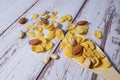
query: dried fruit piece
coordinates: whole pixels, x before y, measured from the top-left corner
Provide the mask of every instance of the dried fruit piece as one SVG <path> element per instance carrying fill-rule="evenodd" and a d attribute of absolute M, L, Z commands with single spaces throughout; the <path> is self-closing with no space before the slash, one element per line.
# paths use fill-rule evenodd
<path fill-rule="evenodd" d="M 55 15 L 50 15 L 50 19 L 54 19 L 53 20 L 57 19 L 57 16 Z"/>
<path fill-rule="evenodd" d="M 91 66 L 94 68 L 99 66 L 100 65 L 100 61 L 97 57 L 93 57 L 94 61 L 94 64 Z"/>
<path fill-rule="evenodd" d="M 76 23 L 80 26 L 84 25 L 88 23 L 88 21 L 80 21 Z"/>
<path fill-rule="evenodd" d="M 91 49 L 95 49 L 96 48 L 93 42 L 89 41 L 87 41 L 88 44 Z"/>
<path fill-rule="evenodd" d="M 27 21 L 28 20 L 24 17 L 20 18 L 18 22 L 21 24 L 25 24 Z"/>
<path fill-rule="evenodd" d="M 65 17 L 63 15 L 60 19 L 59 17 L 59 22 L 62 22 L 60 23 L 65 22 Z"/>
<path fill-rule="evenodd" d="M 24 38 L 26 33 L 22 31 L 19 31 L 19 36 L 18 34 L 19 38 L 22 38 L 20 39 Z"/>
<path fill-rule="evenodd" d="M 51 14 L 56 15 L 57 15 L 57 11 L 52 11 Z"/>
<path fill-rule="evenodd" d="M 95 30 L 94 32 L 94 36 L 99 39 L 103 38 L 102 37 L 102 34 L 100 30 Z"/>
<path fill-rule="evenodd" d="M 39 15 L 37 13 L 33 13 L 35 14 L 32 14 L 32 19 L 34 19 L 38 18 Z"/>
<path fill-rule="evenodd" d="M 33 39 L 29 41 L 29 44 L 32 45 L 37 45 L 41 43 L 42 42 L 38 39 Z"/>
<path fill-rule="evenodd" d="M 78 45 L 74 47 L 73 46 L 72 54 L 75 55 L 81 54 L 81 52 L 83 49 L 83 47 L 79 45 Z"/>

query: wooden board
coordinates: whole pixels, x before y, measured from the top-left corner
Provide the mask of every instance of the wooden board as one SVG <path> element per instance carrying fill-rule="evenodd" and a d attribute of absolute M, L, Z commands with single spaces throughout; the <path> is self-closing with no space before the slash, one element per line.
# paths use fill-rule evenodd
<path fill-rule="evenodd" d="M 31 38 L 26 37 L 26 38 L 22 40 L 18 38 L 18 31 L 21 30 L 25 30 L 25 26 L 27 25 L 35 22 L 36 21 L 31 19 L 31 15 L 34 13 L 39 13 L 44 10 L 50 10 L 48 11 L 54 10 L 58 11 L 58 17 L 65 15 L 67 13 L 72 14 L 70 15 L 74 18 L 82 5 L 84 1 L 78 1 L 80 0 L 68 2 L 63 0 L 45 0 L 40 0 L 28 11 L 23 15 L 22 16 L 28 17 L 29 21 L 27 24 L 23 25 L 18 24 L 17 20 L 7 31 L 6 31 L 2 34 L 0 38 L 1 42 L 0 44 L 2 47 L 0 49 L 1 59 L 0 64 L 1 62 L 0 71 L 0 75 L 1 79 L 5 79 L 9 80 L 13 79 L 14 80 L 20 80 L 18 79 L 27 80 L 25 79 L 32 80 L 30 79 L 35 80 L 44 67 L 45 65 L 43 63 L 44 56 L 48 54 L 53 52 L 57 46 L 59 42 L 59 40 L 55 39 L 53 41 L 54 44 L 56 44 L 53 48 L 53 49 L 49 51 L 42 54 L 38 54 L 31 52 L 30 47 L 28 43 L 28 40 Z M 65 23 L 63 24 L 64 28 L 67 23 Z M 73 7 L 70 5 L 74 4 L 75 6 Z M 51 3 L 48 3 L 49 2 Z M 66 5 L 63 5 L 64 4 Z M 45 6 L 46 5 L 48 6 Z M 71 7 L 73 8 L 70 8 Z"/>
<path fill-rule="evenodd" d="M 118 8 L 119 2 L 119 1 L 107 0 L 106 1 L 100 0 L 88 0 L 81 11 L 80 12 L 75 22 L 79 21 L 80 20 L 85 20 L 89 21 L 89 31 L 87 35 L 85 36 L 87 37 L 94 41 L 94 42 L 102 48 L 103 48 L 103 50 L 105 45 L 109 47 L 109 50 L 108 48 L 106 49 L 109 53 L 106 52 L 107 55 L 111 55 L 111 54 L 115 49 L 113 50 L 113 47 L 108 46 L 111 45 L 110 39 L 108 39 L 108 41 L 109 43 L 105 44 L 107 37 L 106 33 L 107 34 L 108 32 L 106 31 L 110 30 L 107 28 L 106 30 L 106 27 L 110 27 L 110 25 L 108 25 L 108 21 L 110 24 L 110 17 L 112 14 L 114 10 L 113 7 L 117 8 L 116 9 L 120 9 L 120 8 Z M 46 67 L 43 72 L 39 77 L 39 80 L 41 79 L 43 80 L 47 80 L 51 78 L 51 76 L 53 76 L 52 79 L 65 80 L 101 80 L 105 79 L 101 77 L 94 74 L 87 70 L 83 68 L 79 65 L 72 61 L 72 60 L 65 57 L 64 57 L 63 53 L 60 48 L 61 47 L 58 47 L 55 53 L 56 54 L 60 55 L 61 58 L 57 61 L 51 61 Z M 98 39 L 96 39 L 93 35 L 93 31 L 96 29 L 98 29 L 102 31 L 103 35 L 102 41 Z M 113 60 L 114 64 L 120 65 L 118 60 L 120 59 L 119 56 L 116 56 L 117 63 L 116 61 L 116 64 Z M 108 34 L 112 36 L 115 33 L 113 32 Z M 116 22 L 115 24 L 111 23 L 112 25 L 116 25 Z M 118 53 L 114 53 L 114 55 L 116 54 L 120 55 Z M 119 14 L 119 12 L 115 12 L 118 14 Z M 115 46 L 113 43 L 112 46 Z M 114 17 L 115 19 L 117 18 L 115 17 Z M 116 34 L 117 36 L 119 35 L 117 34 Z M 113 58 L 109 59 L 112 60 L 112 59 Z M 119 67 L 118 70 L 120 70 Z M 61 64 L 63 65 L 58 65 Z M 120 10 L 116 10 L 118 11 Z M 119 42 L 118 40 L 117 42 Z M 111 51 L 112 49 L 113 51 Z M 117 44 L 118 46 L 118 43 Z"/>
<path fill-rule="evenodd" d="M 0 79 L 3 80 L 36 80 L 34 79 L 43 80 L 104 80 L 104 78 L 95 74 L 88 70 L 84 68 L 72 60 L 64 56 L 62 51 L 59 46 L 58 47 L 59 42 L 56 38 L 52 41 L 56 44 L 53 49 L 45 53 L 41 54 L 36 54 L 32 52 L 31 53 L 30 47 L 28 44 L 29 37 L 26 37 L 26 38 L 22 40 L 18 38 L 18 31 L 20 30 L 24 30 L 25 32 L 25 26 L 29 24 L 33 23 L 37 20 L 31 20 L 31 15 L 34 13 L 40 13 L 41 11 L 46 9 L 50 11 L 54 10 L 58 11 L 58 17 L 59 17 L 68 13 L 72 15 L 74 19 L 74 23 L 75 23 L 80 20 L 85 20 L 89 21 L 89 33 L 85 36 L 89 38 L 92 40 L 102 48 L 109 57 L 119 72 L 120 70 L 120 40 L 120 25 L 120 19 L 120 14 L 119 9 L 120 1 L 118 0 L 69 0 L 71 1 L 63 0 L 22 0 L 18 1 L 14 0 L 6 1 L 8 0 L 1 0 L 0 3 L 0 55 Z M 51 60 L 49 64 L 45 65 L 43 64 L 43 60 L 46 55 L 53 52 L 54 52 L 60 56 L 60 60 Z M 102 41 L 97 39 L 93 36 L 93 31 L 96 29 L 100 29 L 102 31 L 103 35 Z M 27 24 L 23 25 L 18 24 L 18 19 L 24 16 L 30 20 Z M 63 24 L 63 28 L 65 31 L 65 26 L 68 24 L 66 23 Z"/>

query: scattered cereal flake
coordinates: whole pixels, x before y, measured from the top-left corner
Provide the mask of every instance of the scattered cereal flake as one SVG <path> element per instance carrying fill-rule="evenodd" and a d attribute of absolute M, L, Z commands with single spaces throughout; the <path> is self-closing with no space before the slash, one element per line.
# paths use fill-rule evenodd
<path fill-rule="evenodd" d="M 53 43 L 49 41 L 48 41 L 45 46 L 45 48 L 44 46 L 45 50 L 49 50 L 53 47 Z"/>
<path fill-rule="evenodd" d="M 73 58 L 81 63 L 83 63 L 85 60 L 86 59 L 82 56 L 76 56 Z"/>
<path fill-rule="evenodd" d="M 65 17 L 66 22 L 67 21 L 71 21 L 72 19 L 71 15 L 70 14 L 66 14 Z"/>
<path fill-rule="evenodd" d="M 36 27 L 33 25 L 27 25 L 26 28 L 28 30 L 34 29 Z"/>
<path fill-rule="evenodd" d="M 56 36 L 54 31 L 49 31 L 47 35 L 46 34 L 46 39 L 49 40 L 51 40 Z"/>
<path fill-rule="evenodd" d="M 64 55 L 69 58 L 73 58 L 74 56 L 72 53 L 72 46 L 68 44 L 68 45 L 65 46 L 65 48 L 63 48 Z"/>
<path fill-rule="evenodd" d="M 69 43 L 65 42 L 61 42 L 60 45 L 61 48 L 65 48 L 65 46 Z"/>
<path fill-rule="evenodd" d="M 44 28 L 50 31 L 54 29 L 54 25 L 48 25 Z"/>
<path fill-rule="evenodd" d="M 52 11 L 51 14 L 53 15 L 57 15 L 57 11 Z"/>
<path fill-rule="evenodd" d="M 65 22 L 65 17 L 63 15 L 60 19 L 59 17 L 59 22 L 62 22 L 60 23 Z"/>
<path fill-rule="evenodd" d="M 57 19 L 57 16 L 52 14 L 51 16 L 50 14 L 50 19 L 54 19 L 53 20 Z"/>
<path fill-rule="evenodd" d="M 38 32 L 36 36 L 37 39 L 41 39 L 39 38 L 44 37 L 44 34 L 42 32 Z"/>
<path fill-rule="evenodd" d="M 34 19 L 38 18 L 39 15 L 37 13 L 33 13 L 35 14 L 32 14 L 32 19 Z"/>
<path fill-rule="evenodd" d="M 36 26 L 35 29 L 36 31 L 41 32 L 43 31 L 42 27 L 38 26 Z"/>
<path fill-rule="evenodd" d="M 95 30 L 94 32 L 94 36 L 99 39 L 103 38 L 102 37 L 102 34 L 100 30 Z"/>
<path fill-rule="evenodd" d="M 40 21 L 36 21 L 35 24 L 38 25 L 42 25 L 42 22 Z"/>
<path fill-rule="evenodd" d="M 64 38 L 64 34 L 62 30 L 61 29 L 57 29 L 56 32 L 56 37 L 60 40 L 62 40 Z"/>
<path fill-rule="evenodd" d="M 36 36 L 34 32 L 30 31 L 32 32 L 27 32 L 27 35 L 32 38 L 34 38 Z"/>
<path fill-rule="evenodd" d="M 35 45 L 31 47 L 31 50 L 34 52 L 38 53 L 44 51 L 44 48 L 39 44 L 40 45 Z"/>
<path fill-rule="evenodd" d="M 67 25 L 67 30 L 70 30 L 76 27 L 76 25 L 72 23 L 71 23 Z"/>
<path fill-rule="evenodd" d="M 110 62 L 105 58 L 103 59 L 102 60 L 102 65 L 100 66 L 107 68 L 111 66 Z"/>

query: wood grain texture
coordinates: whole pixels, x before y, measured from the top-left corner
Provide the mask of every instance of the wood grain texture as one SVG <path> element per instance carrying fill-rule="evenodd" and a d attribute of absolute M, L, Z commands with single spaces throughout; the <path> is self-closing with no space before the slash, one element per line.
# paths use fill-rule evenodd
<path fill-rule="evenodd" d="M 0 23 L 1 21 L 0 26 L 0 36 L 13 24 L 15 23 L 17 19 L 21 16 L 28 10 L 30 9 L 28 8 L 30 8 L 39 0 L 29 0 L 31 1 L 27 0 L 19 0 L 21 1 L 12 0 L 6 1 L 8 0 L 1 0 L 0 3 Z"/>
<path fill-rule="evenodd" d="M 22 16 L 28 17 L 29 21 L 27 24 L 23 25 L 18 24 L 17 20 L 14 24 L 13 24 L 1 35 L 0 40 L 1 41 L 0 44 L 1 45 L 0 50 L 0 74 L 1 80 L 35 80 L 36 78 L 39 74 L 45 65 L 43 64 L 43 60 L 45 56 L 49 53 L 52 53 L 58 45 L 59 44 L 59 40 L 56 39 L 56 38 L 53 40 L 52 41 L 55 45 L 52 50 L 40 54 L 36 54 L 32 52 L 31 53 L 30 47 L 28 43 L 28 40 L 31 38 L 26 37 L 26 38 L 22 40 L 18 38 L 18 31 L 21 30 L 25 31 L 25 26 L 29 24 L 33 24 L 36 20 L 32 20 L 31 17 L 32 14 L 35 13 L 39 13 L 44 10 L 50 10 L 48 11 L 54 10 L 58 11 L 58 17 L 65 15 L 67 13 L 71 14 L 73 18 L 74 18 L 82 5 L 84 1 L 82 0 L 71 1 L 69 2 L 65 0 L 41 0 L 39 1 L 23 15 Z M 67 23 L 64 23 L 63 26 L 64 26 L 63 28 L 64 30 Z M 70 6 L 72 5 L 76 5 L 74 7 Z M 45 6 L 46 5 L 48 6 Z"/>
<path fill-rule="evenodd" d="M 119 13 L 119 7 L 120 3 L 119 0 L 113 1 L 115 0 L 88 0 L 84 7 L 83 8 L 80 12 L 78 16 L 74 22 L 76 23 L 77 21 L 82 20 L 86 20 L 90 23 L 89 26 L 89 30 L 87 35 L 84 35 L 94 41 L 96 44 L 105 50 L 106 55 L 108 55 L 110 60 L 116 65 L 117 65 L 117 69 L 120 70 L 120 66 L 119 68 L 120 62 L 119 52 L 120 47 L 119 42 L 120 42 L 119 35 L 119 21 L 120 21 L 118 17 Z M 55 52 L 55 54 L 56 54 L 60 55 L 60 59 L 56 61 L 54 61 L 52 60 L 46 67 L 43 71 L 41 75 L 39 76 L 38 80 L 47 80 L 51 79 L 60 80 L 103 80 L 105 79 L 83 68 L 70 59 L 66 58 L 63 54 L 63 53 L 59 46 Z M 98 29 L 102 31 L 103 35 L 102 40 L 98 39 L 96 39 L 93 35 L 93 31 L 95 30 Z M 115 20 L 113 23 L 113 19 Z M 113 9 L 115 8 L 116 10 Z M 116 18 L 115 16 L 116 14 Z M 112 28 L 111 26 L 112 24 Z M 112 31 L 109 31 L 110 30 Z"/>

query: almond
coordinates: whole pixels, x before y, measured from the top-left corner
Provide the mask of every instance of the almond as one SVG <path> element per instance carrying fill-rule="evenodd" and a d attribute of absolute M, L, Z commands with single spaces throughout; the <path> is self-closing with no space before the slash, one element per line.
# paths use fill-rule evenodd
<path fill-rule="evenodd" d="M 88 21 L 80 21 L 76 23 L 80 26 L 84 25 L 88 23 Z"/>
<path fill-rule="evenodd" d="M 73 48 L 72 53 L 73 55 L 77 55 L 80 54 L 83 49 L 83 47 L 79 45 L 78 45 L 74 47 Z"/>
<path fill-rule="evenodd" d="M 29 41 L 29 44 L 32 45 L 36 45 L 41 43 L 42 42 L 38 39 L 33 39 Z"/>
<path fill-rule="evenodd" d="M 20 18 L 18 22 L 21 24 L 25 24 L 27 21 L 28 20 L 24 17 Z"/>
<path fill-rule="evenodd" d="M 40 19 L 42 23 L 42 24 L 46 24 L 47 25 L 48 24 L 48 20 L 44 18 L 40 18 Z"/>

